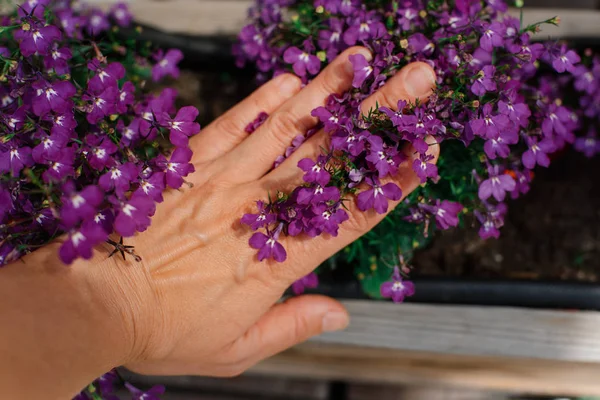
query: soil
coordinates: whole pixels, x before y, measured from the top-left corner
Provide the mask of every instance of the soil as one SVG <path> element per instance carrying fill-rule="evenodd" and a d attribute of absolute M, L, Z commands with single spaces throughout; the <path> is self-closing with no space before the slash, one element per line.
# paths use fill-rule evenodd
<path fill-rule="evenodd" d="M 538 168 L 529 193 L 518 200 L 509 202 L 509 211 L 500 239 L 481 240 L 478 236 L 476 226 L 440 232 L 430 246 L 418 252 L 413 261 L 415 268 L 413 276 L 430 277 L 497 278 L 531 280 L 562 280 L 595 282 L 600 279 L 600 157 L 588 159 L 572 150 L 567 150 L 556 157 L 549 169 Z M 182 105 L 193 105 L 199 108 L 203 126 L 223 113 L 250 93 L 254 87 L 253 79 L 249 76 L 243 79 L 236 78 L 229 72 L 220 71 L 197 73 L 182 71 L 181 78 L 172 85 L 178 89 L 180 94 L 179 101 Z"/>

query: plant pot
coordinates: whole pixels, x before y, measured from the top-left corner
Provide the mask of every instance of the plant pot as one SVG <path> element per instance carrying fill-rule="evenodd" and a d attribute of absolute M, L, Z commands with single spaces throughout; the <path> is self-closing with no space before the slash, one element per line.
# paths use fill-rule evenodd
<path fill-rule="evenodd" d="M 481 277 L 471 274 L 457 274 L 461 276 L 430 276 L 416 277 L 414 281 L 417 287 L 416 293 L 408 302 L 526 307 L 558 309 L 600 310 L 600 286 L 593 282 L 584 282 L 568 279 L 564 280 L 558 279 L 523 280 L 489 276 Z M 198 37 L 165 34 L 152 28 L 145 27 L 139 40 L 148 40 L 162 48 L 180 48 L 185 56 L 182 69 L 225 72 L 240 80 L 249 81 L 255 72 L 250 69 L 238 69 L 230 50 L 235 39 L 224 37 Z M 319 288 L 310 292 L 348 299 L 362 299 L 367 298 L 362 291 L 360 285 L 353 275 L 350 267 L 340 266 L 334 274 L 327 273 L 321 276 Z M 581 48 L 598 44 L 594 39 L 573 40 Z M 565 173 L 576 174 L 582 169 L 578 168 L 571 171 L 558 171 L 558 176 Z M 529 200 L 527 195 L 517 203 L 519 207 Z M 600 206 L 600 196 L 590 195 L 589 199 L 596 200 Z M 541 171 L 540 175 L 546 175 L 546 179 L 555 179 L 545 171 Z M 562 162 L 562 158 L 568 158 L 563 152 L 557 161 Z"/>

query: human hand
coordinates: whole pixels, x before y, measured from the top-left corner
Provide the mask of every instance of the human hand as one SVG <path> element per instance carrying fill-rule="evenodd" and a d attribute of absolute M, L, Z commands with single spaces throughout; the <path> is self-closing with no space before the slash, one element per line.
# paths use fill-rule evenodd
<path fill-rule="evenodd" d="M 163 203 L 159 204 L 151 226 L 147 231 L 127 240 L 142 258 L 141 262 L 113 257 L 107 259 L 105 251 L 96 250 L 92 261 L 77 260 L 70 268 L 70 274 L 85 282 L 86 296 L 94 299 L 96 320 L 103 309 L 102 324 L 111 327 L 107 336 L 104 354 L 113 366 L 123 364 L 133 371 L 146 374 L 187 374 L 221 376 L 237 375 L 259 361 L 322 332 L 343 329 L 348 323 L 348 315 L 341 304 L 327 297 L 307 295 L 276 303 L 291 283 L 309 273 L 324 260 L 374 227 L 384 216 L 373 212 L 359 212 L 353 201 L 348 204 L 350 219 L 341 225 L 338 237 L 280 238 L 289 255 L 284 263 L 260 262 L 247 242 L 252 232 L 240 223 L 240 216 L 254 209 L 254 200 L 283 188 L 292 189 L 302 182 L 302 172 L 297 166 L 298 161 L 307 157 L 316 158 L 329 136 L 324 131 L 318 132 L 277 168 L 272 170 L 273 161 L 284 152 L 294 137 L 316 125 L 317 120 L 309 115 L 313 109 L 324 104 L 329 94 L 346 92 L 351 86 L 353 71 L 347 56 L 358 53 L 371 57 L 365 48 L 355 47 L 344 52 L 307 86 L 302 88 L 298 78 L 286 73 L 260 87 L 255 93 L 208 126 L 190 142 L 196 172 L 188 177 L 192 187 L 166 193 Z M 361 105 L 363 113 L 378 105 L 395 109 L 398 100 L 425 100 L 435 81 L 434 71 L 426 63 L 413 63 L 404 68 Z M 405 197 L 421 183 L 411 166 L 415 150 L 406 148 L 407 159 L 394 177 Z M 262 110 L 271 115 L 260 128 L 248 136 L 244 129 Z M 50 254 L 39 251 L 26 257 L 25 263 L 47 266 Z M 430 151 L 437 161 L 438 146 L 431 146 Z M 98 338 L 88 346 L 99 346 Z"/>

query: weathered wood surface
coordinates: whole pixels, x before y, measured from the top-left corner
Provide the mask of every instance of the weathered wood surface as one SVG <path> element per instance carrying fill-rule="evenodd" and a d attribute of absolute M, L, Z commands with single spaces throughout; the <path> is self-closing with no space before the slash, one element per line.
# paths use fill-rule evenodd
<path fill-rule="evenodd" d="M 193 35 L 210 35 L 215 34 L 236 35 L 244 24 L 248 7 L 252 4 L 252 0 L 130 0 L 128 3 L 138 22 L 164 30 L 171 33 L 183 33 Z M 562 8 L 528 8 L 524 10 L 524 24 L 542 21 L 557 15 L 561 17 L 561 23 L 560 27 L 546 26 L 538 36 L 541 39 L 564 37 L 600 37 L 600 11 L 581 9 L 568 9 L 568 2 L 560 4 Z M 87 0 L 106 9 L 117 0 Z M 520 11 L 514 9 L 513 14 L 518 16 Z"/>
<path fill-rule="evenodd" d="M 503 307 L 454 306 L 441 305 L 405 304 L 400 306 L 390 303 L 366 301 L 344 301 L 351 315 L 351 323 L 345 331 L 325 334 L 312 340 L 316 343 L 352 345 L 461 355 L 518 357 L 581 362 L 600 362 L 600 313 L 539 310 Z"/>
<path fill-rule="evenodd" d="M 477 389 L 554 395 L 559 394 L 578 396 L 600 395 L 600 364 L 505 357 L 454 355 L 375 348 L 312 343 L 308 343 L 289 350 L 259 364 L 250 370 L 250 374 L 266 374 L 270 376 L 280 376 L 345 380 L 355 382 L 463 387 Z"/>

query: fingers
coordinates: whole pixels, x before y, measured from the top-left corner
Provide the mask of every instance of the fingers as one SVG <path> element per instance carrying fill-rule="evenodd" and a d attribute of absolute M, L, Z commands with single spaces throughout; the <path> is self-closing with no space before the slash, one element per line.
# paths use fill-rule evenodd
<path fill-rule="evenodd" d="M 335 300 L 324 296 L 312 295 L 306 295 L 292 298 L 282 303 L 276 304 L 251 327 L 244 336 L 239 339 L 230 350 L 237 354 L 237 358 L 241 359 L 239 367 L 244 370 L 262 360 L 289 348 L 323 332 L 340 330 L 345 329 L 349 322 L 349 317 L 343 306 Z"/>
<path fill-rule="evenodd" d="M 299 78 L 291 74 L 282 74 L 258 88 L 248 97 L 214 121 L 198 135 L 191 139 L 190 145 L 194 153 L 194 163 L 203 163 L 213 160 L 227 153 L 250 135 L 245 130 L 246 126 L 256 118 L 260 112 L 271 113 L 286 101 L 301 90 L 301 82 Z"/>
<path fill-rule="evenodd" d="M 365 212 L 359 210 L 354 199 L 347 203 L 349 219 L 340 225 L 338 237 L 330 237 L 322 235 L 315 238 L 301 237 L 286 238 L 284 245 L 287 249 L 289 259 L 293 265 L 290 269 L 296 275 L 290 276 L 288 271 L 284 277 L 284 283 L 288 284 L 310 272 L 315 267 L 335 253 L 354 241 L 372 229 L 403 200 L 421 184 L 421 180 L 413 170 L 413 161 L 420 156 L 411 145 L 405 152 L 408 157 L 400 166 L 398 171 L 393 178 L 382 181 L 382 185 L 392 181 L 402 189 L 402 198 L 397 201 L 389 201 L 389 206 L 386 214 L 378 214 L 372 209 Z M 430 162 L 437 163 L 439 156 L 439 146 L 431 136 L 425 139 L 430 146 L 427 153 L 434 157 Z M 304 254 L 311 254 L 311 266 L 302 261 L 306 259 Z M 367 188 L 361 187 L 359 193 Z"/>
<path fill-rule="evenodd" d="M 411 102 L 427 100 L 435 84 L 435 74 L 433 70 L 428 64 L 421 62 L 414 62 L 405 67 L 388 81 L 383 87 L 363 101 L 361 105 L 361 112 L 366 113 L 377 105 L 386 107 L 396 110 L 398 101 L 403 100 Z M 323 147 L 328 148 L 329 134 L 322 130 L 309 139 L 294 153 L 279 166 L 264 178 L 265 186 L 281 190 L 281 182 L 291 184 L 300 183 L 303 172 L 297 167 L 298 162 L 305 157 L 315 159 L 321 152 Z"/>
<path fill-rule="evenodd" d="M 349 55 L 360 53 L 370 58 L 370 53 L 366 49 L 359 47 L 354 47 L 345 51 L 308 85 L 295 96 L 288 100 L 271 115 L 260 128 L 234 150 L 222 159 L 222 166 L 234 166 L 227 174 L 229 179 L 237 174 L 237 182 L 248 182 L 259 178 L 272 168 L 273 163 L 278 156 L 282 154 L 292 141 L 294 137 L 305 132 L 316 124 L 317 119 L 310 115 L 312 110 L 324 104 L 328 96 L 333 93 L 341 93 L 347 91 L 351 86 L 353 74 L 352 64 L 347 60 Z"/>

